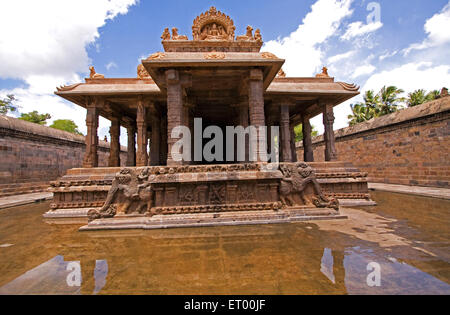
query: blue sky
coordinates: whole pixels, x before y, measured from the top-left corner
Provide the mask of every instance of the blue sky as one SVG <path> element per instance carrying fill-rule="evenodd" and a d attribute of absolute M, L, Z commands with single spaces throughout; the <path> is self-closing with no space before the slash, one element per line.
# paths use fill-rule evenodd
<path fill-rule="evenodd" d="M 376 1 L 354 0 L 285 0 L 281 1 L 247 0 L 186 1 L 176 0 L 159 1 L 145 0 L 39 0 L 2 0 L 0 4 L 0 29 L 9 31 L 0 33 L 0 98 L 11 92 L 18 97 L 22 113 L 34 110 L 50 113 L 54 119 L 70 118 L 74 120 L 84 133 L 85 110 L 69 103 L 53 95 L 56 86 L 79 82 L 88 75 L 88 66 L 93 64 L 98 72 L 110 77 L 134 77 L 140 59 L 162 49 L 160 37 L 165 27 L 179 27 L 179 33 L 191 36 L 192 19 L 213 5 L 233 18 L 239 34 L 244 34 L 247 24 L 260 29 L 265 43 L 263 49 L 287 60 L 284 69 L 288 76 L 313 76 L 325 65 L 329 67 L 329 73 L 338 80 L 360 85 L 363 91 L 370 89 L 379 90 L 384 84 L 397 86 L 409 91 L 420 88 L 440 89 L 450 83 L 450 2 L 446 0 L 384 0 Z M 336 108 L 336 128 L 346 127 L 350 103 L 360 100 L 356 98 Z M 99 135 L 102 139 L 108 132 L 109 122 L 101 119 Z M 312 122 L 321 131 L 321 117 L 315 117 Z M 126 144 L 124 131 L 121 142 Z"/>

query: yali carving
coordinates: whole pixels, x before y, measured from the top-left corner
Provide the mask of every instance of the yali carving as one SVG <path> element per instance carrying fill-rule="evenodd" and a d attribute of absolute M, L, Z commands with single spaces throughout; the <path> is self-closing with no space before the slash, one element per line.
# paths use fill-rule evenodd
<path fill-rule="evenodd" d="M 320 208 L 332 208 L 339 211 L 339 205 L 337 199 L 328 199 L 323 193 L 320 185 L 317 180 L 313 169 L 305 163 L 299 163 L 293 164 L 289 163 L 280 165 L 280 169 L 283 175 L 280 185 L 280 198 L 284 207 L 309 206 L 314 206 Z"/>

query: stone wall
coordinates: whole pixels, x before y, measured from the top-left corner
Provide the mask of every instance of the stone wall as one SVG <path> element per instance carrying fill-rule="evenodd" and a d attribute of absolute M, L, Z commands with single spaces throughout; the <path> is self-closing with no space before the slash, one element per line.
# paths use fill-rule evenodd
<path fill-rule="evenodd" d="M 75 135 L 67 132 L 31 123 L 14 118 L 0 115 L 0 197 L 17 192 L 42 191 L 44 187 L 48 187 L 48 183 L 64 175 L 68 169 L 81 167 L 85 150 L 84 136 Z M 99 141 L 99 166 L 107 166 L 109 153 L 109 142 Z M 122 147 L 121 152 L 121 166 L 126 164 L 126 148 Z"/>
<path fill-rule="evenodd" d="M 336 131 L 336 147 L 339 160 L 352 162 L 354 166 L 365 172 L 369 173 L 369 182 L 372 182 L 420 186 L 443 187 L 449 188 L 450 184 L 450 97 L 449 96 L 415 107 L 407 109 L 363 123 Z M 324 146 L 323 135 L 313 139 L 314 155 L 315 161 L 324 161 Z M 302 143 L 297 143 L 297 152 L 299 160 L 303 160 L 303 150 Z"/>

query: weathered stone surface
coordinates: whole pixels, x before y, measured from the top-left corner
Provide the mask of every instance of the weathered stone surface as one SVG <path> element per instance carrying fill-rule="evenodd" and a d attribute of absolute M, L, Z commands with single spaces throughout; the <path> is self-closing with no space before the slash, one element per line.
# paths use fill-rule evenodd
<path fill-rule="evenodd" d="M 368 180 L 371 182 L 417 186 L 444 187 L 450 187 L 450 163 L 448 157 L 450 153 L 450 125 L 449 121 L 450 113 L 450 97 L 446 97 L 431 102 L 407 109 L 363 123 L 336 131 L 336 149 L 339 153 L 339 161 L 352 161 L 355 167 L 368 174 Z M 325 161 L 323 136 L 319 136 L 313 140 L 314 154 L 316 161 Z M 299 143 L 297 152 L 299 157 L 303 155 L 303 146 Z"/>
<path fill-rule="evenodd" d="M 0 163 L 0 197 L 17 193 L 24 193 L 42 191 L 48 189 L 48 182 L 64 175 L 66 171 L 73 168 L 82 167 L 83 157 L 86 150 L 85 137 L 10 117 L 0 115 L 0 154 L 2 163 Z M 100 140 L 97 148 L 99 166 L 107 166 L 110 144 Z M 126 148 L 121 146 L 121 161 L 126 161 Z"/>

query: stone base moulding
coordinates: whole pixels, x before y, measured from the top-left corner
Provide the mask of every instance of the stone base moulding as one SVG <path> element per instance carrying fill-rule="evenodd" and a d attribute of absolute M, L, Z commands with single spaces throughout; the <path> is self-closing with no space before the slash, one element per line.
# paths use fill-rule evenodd
<path fill-rule="evenodd" d="M 276 224 L 283 224 L 297 222 L 319 220 L 330 220 L 347 219 L 347 217 L 340 214 L 333 209 L 322 209 L 313 211 L 307 208 L 303 209 L 299 208 L 288 210 L 281 210 L 277 212 L 271 211 L 256 211 L 208 213 L 196 215 L 192 214 L 157 215 L 152 217 L 138 216 L 131 217 L 123 216 L 113 218 L 96 220 L 80 228 L 80 231 L 113 230 L 132 230 L 140 229 L 144 230 L 174 228 L 188 228 L 201 227 L 224 226 L 251 225 Z"/>
<path fill-rule="evenodd" d="M 274 168 L 269 168 L 263 163 L 221 165 L 171 166 L 77 169 L 70 170 L 67 175 L 52 184 L 51 190 L 54 194 L 54 199 L 50 210 L 44 216 L 47 221 L 57 224 L 63 222 L 85 223 L 89 220 L 89 224 L 82 229 L 161 228 L 180 226 L 198 226 L 252 224 L 279 223 L 309 220 L 313 218 L 328 219 L 340 218 L 338 196 L 346 204 L 370 205 L 374 203 L 370 199 L 365 174 L 345 163 L 338 162 L 320 163 L 281 163 Z"/>

